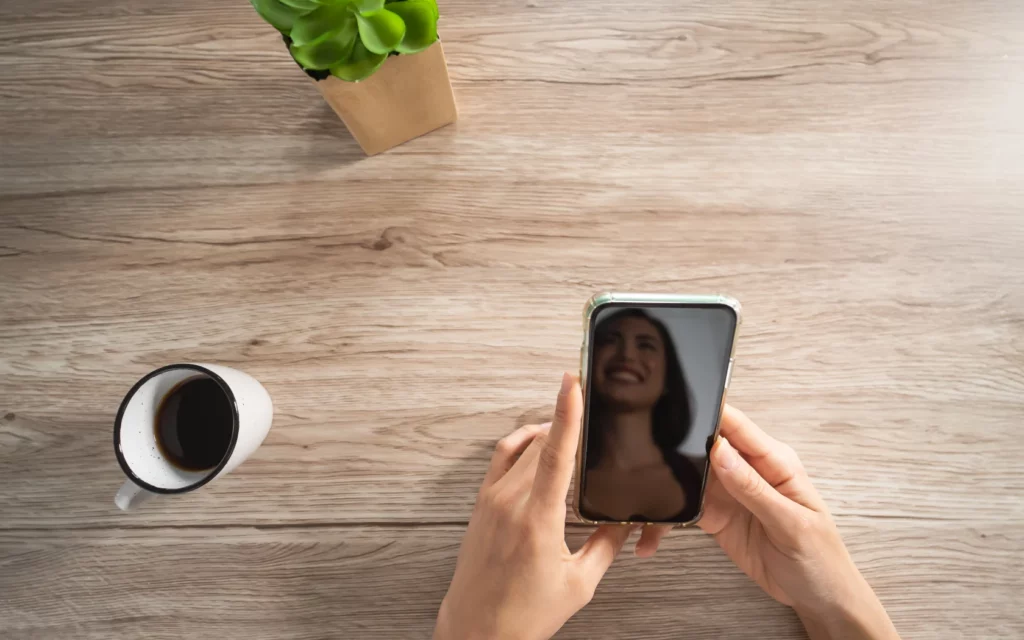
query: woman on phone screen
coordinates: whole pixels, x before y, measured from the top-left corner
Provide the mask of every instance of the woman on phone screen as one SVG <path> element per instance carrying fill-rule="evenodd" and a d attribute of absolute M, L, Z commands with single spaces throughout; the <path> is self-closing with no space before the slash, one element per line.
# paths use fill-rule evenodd
<path fill-rule="evenodd" d="M 702 472 L 677 450 L 690 431 L 692 410 L 688 388 L 674 343 L 664 324 L 643 311 L 634 309 L 616 313 L 600 321 L 595 330 L 591 389 L 594 399 L 591 409 L 585 471 L 586 497 L 583 508 L 593 519 L 655 521 L 689 521 L 697 516 Z"/>

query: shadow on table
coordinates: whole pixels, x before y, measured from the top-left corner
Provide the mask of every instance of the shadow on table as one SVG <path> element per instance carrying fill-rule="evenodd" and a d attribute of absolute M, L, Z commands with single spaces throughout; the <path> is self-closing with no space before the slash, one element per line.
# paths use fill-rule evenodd
<path fill-rule="evenodd" d="M 550 420 L 552 408 L 540 407 L 523 411 L 508 422 L 507 430 L 492 438 L 474 440 L 464 444 L 451 456 L 445 456 L 445 466 L 424 494 L 428 508 L 441 515 L 434 522 L 464 526 L 468 523 L 480 486 L 487 471 L 496 445 L 500 438 L 527 424 L 540 424 Z M 458 511 L 452 514 L 453 505 L 458 505 Z"/>
<path fill-rule="evenodd" d="M 367 157 L 341 120 L 326 101 L 312 97 L 304 107 L 305 115 L 298 126 L 290 132 L 299 153 L 287 153 L 287 160 L 295 168 L 306 172 L 333 169 L 360 162 Z"/>

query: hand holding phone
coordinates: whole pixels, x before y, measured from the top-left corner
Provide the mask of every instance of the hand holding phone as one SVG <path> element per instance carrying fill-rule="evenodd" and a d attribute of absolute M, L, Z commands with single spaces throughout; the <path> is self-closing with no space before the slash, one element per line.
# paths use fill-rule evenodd
<path fill-rule="evenodd" d="M 474 637 L 512 637 L 535 640 L 551 637 L 571 616 L 588 603 L 602 577 L 635 527 L 608 524 L 598 527 L 581 549 L 572 554 L 565 544 L 565 501 L 579 441 L 584 408 L 580 385 L 570 376 L 565 376 L 552 425 L 525 426 L 499 442 L 479 494 L 459 555 L 453 580 L 441 606 L 434 634 L 435 640 Z M 721 436 L 710 453 L 711 480 L 701 483 L 699 500 L 707 502 L 699 526 L 712 535 L 735 563 L 775 599 L 796 609 L 811 638 L 899 639 L 882 605 L 856 569 L 825 506 L 792 449 L 771 438 L 739 412 L 726 406 L 721 419 Z M 607 376 L 635 386 L 659 375 L 658 358 L 648 358 L 645 363 L 618 368 L 613 359 L 605 363 Z M 673 525 L 646 525 L 635 550 L 638 556 L 652 556 L 660 539 Z M 642 335 L 653 336 L 650 326 L 624 327 L 619 322 L 617 330 L 638 345 Z M 634 388 L 614 402 L 640 398 L 645 392 Z M 723 403 L 729 375 L 727 364 L 721 386 Z M 716 412 L 712 437 L 717 435 L 719 420 Z M 576 465 L 585 465 L 586 456 L 580 454 Z M 619 318 L 644 318 L 635 314 Z"/>
<path fill-rule="evenodd" d="M 857 569 L 821 496 L 811 482 L 796 452 L 790 447 L 767 434 L 739 410 L 726 406 L 721 421 L 720 436 L 711 453 L 711 476 L 700 527 L 712 536 L 737 566 L 778 602 L 795 608 L 811 638 L 848 638 L 895 639 L 899 637 L 880 601 Z M 637 549 L 637 555 L 650 557 L 670 527 L 648 527 Z"/>
<path fill-rule="evenodd" d="M 515 638 L 525 640 L 546 640 L 591 599 L 598 584 L 632 530 L 615 524 L 598 528 L 578 551 L 571 553 L 565 543 L 565 501 L 570 485 L 582 414 L 582 395 L 576 377 L 565 373 L 551 425 L 523 427 L 499 442 L 482 486 L 459 554 L 454 576 L 440 609 L 433 639 L 438 640 L 473 638 Z"/>

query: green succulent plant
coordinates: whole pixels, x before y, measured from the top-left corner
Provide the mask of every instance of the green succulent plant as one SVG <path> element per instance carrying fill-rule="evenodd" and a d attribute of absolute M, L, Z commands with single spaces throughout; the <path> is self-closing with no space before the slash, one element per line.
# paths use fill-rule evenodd
<path fill-rule="evenodd" d="M 281 32 L 295 61 L 314 77 L 326 77 L 327 73 L 347 81 L 360 81 L 372 75 L 383 63 L 389 55 L 417 53 L 431 46 L 437 39 L 438 8 L 435 0 L 249 0 L 261 17 Z"/>

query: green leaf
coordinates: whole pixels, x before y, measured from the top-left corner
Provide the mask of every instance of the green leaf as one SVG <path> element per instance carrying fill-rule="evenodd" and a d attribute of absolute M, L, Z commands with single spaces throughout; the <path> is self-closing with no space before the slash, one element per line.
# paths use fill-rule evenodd
<path fill-rule="evenodd" d="M 316 9 L 320 6 L 318 3 L 313 0 L 280 0 L 283 4 L 287 5 L 304 13 L 307 13 Z"/>
<path fill-rule="evenodd" d="M 436 0 L 419 0 L 430 4 L 435 20 L 439 18 L 439 13 L 438 6 Z M 385 0 L 385 4 L 388 5 L 395 3 L 407 1 L 405 0 Z"/>
<path fill-rule="evenodd" d="M 321 70 L 326 69 L 348 60 L 358 39 L 358 31 L 355 20 L 353 17 L 339 30 L 326 34 L 314 42 L 299 46 L 293 44 L 290 49 L 294 58 L 303 68 Z"/>
<path fill-rule="evenodd" d="M 297 0 L 301 2 L 311 2 L 319 6 L 346 6 L 357 12 L 367 12 L 377 10 L 383 7 L 386 0 Z"/>
<path fill-rule="evenodd" d="M 350 0 L 352 6 L 358 13 L 365 14 L 370 13 L 382 9 L 384 5 L 384 0 Z"/>
<path fill-rule="evenodd" d="M 314 42 L 326 34 L 341 28 L 352 19 L 352 15 L 349 11 L 346 4 L 323 6 L 310 13 L 297 18 L 290 34 L 293 42 L 299 46 Z"/>
<path fill-rule="evenodd" d="M 251 4 L 263 19 L 282 32 L 287 33 L 292 29 L 295 22 L 304 12 L 283 3 L 279 0 L 250 0 Z"/>
<path fill-rule="evenodd" d="M 357 15 L 360 39 L 368 51 L 379 54 L 386 54 L 393 50 L 402 40 L 405 34 L 406 28 L 402 18 L 388 10 L 383 9 L 369 13 Z"/>
<path fill-rule="evenodd" d="M 384 54 L 377 54 L 369 51 L 361 41 L 357 41 L 353 49 L 351 56 L 348 61 L 341 63 L 330 68 L 331 74 L 345 81 L 356 82 L 363 80 L 371 75 L 381 66 L 388 56 Z"/>
<path fill-rule="evenodd" d="M 406 31 L 402 40 L 394 49 L 401 53 L 410 54 L 420 52 L 432 45 L 437 39 L 437 18 L 429 0 L 405 0 L 388 5 L 388 10 L 400 16 L 405 23 Z"/>

